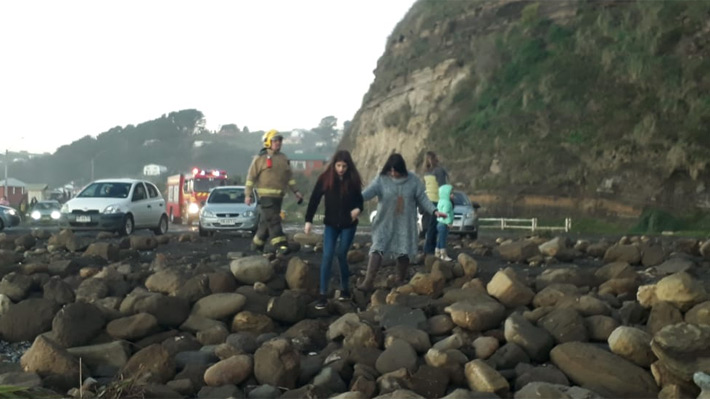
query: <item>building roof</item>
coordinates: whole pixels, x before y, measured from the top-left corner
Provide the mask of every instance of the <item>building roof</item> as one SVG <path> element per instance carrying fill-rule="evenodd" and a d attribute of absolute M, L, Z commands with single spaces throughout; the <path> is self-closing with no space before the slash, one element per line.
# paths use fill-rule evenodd
<path fill-rule="evenodd" d="M 48 187 L 48 185 L 43 183 L 38 183 L 40 184 L 26 184 L 27 191 L 28 190 L 34 191 L 39 190 L 46 190 Z"/>
<path fill-rule="evenodd" d="M 327 161 L 329 157 L 322 153 L 289 153 L 291 154 L 286 154 L 289 160 L 306 160 L 313 161 L 317 160 L 322 161 Z"/>
<path fill-rule="evenodd" d="M 10 187 L 26 187 L 27 185 L 23 182 L 17 179 L 13 178 L 8 178 L 7 181 L 7 186 Z M 5 186 L 5 180 L 1 180 L 0 182 L 0 186 Z"/>

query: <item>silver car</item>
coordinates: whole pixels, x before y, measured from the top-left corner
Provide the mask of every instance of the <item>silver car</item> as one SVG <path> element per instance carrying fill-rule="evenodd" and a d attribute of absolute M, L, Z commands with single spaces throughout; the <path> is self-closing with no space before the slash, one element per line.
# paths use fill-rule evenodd
<path fill-rule="evenodd" d="M 218 231 L 249 231 L 254 233 L 258 227 L 259 217 L 256 201 L 249 205 L 245 204 L 245 186 L 220 186 L 212 189 L 199 214 L 199 235 L 206 236 Z M 251 198 L 256 198 L 255 193 Z"/>
<path fill-rule="evenodd" d="M 453 206 L 454 204 L 454 221 L 449 233 L 458 234 L 465 234 L 474 239 L 478 238 L 479 221 L 477 210 L 481 206 L 475 202 L 471 202 L 466 194 L 460 191 L 454 191 Z"/>
<path fill-rule="evenodd" d="M 0 205 L 0 232 L 4 229 L 19 225 L 21 220 L 20 221 L 20 216 L 18 212 L 14 209 L 8 206 L 4 206 Z"/>
<path fill-rule="evenodd" d="M 454 191 L 454 198 L 452 202 L 454 207 L 454 219 L 449 234 L 464 234 L 473 239 L 478 239 L 479 219 L 477 210 L 481 206 L 477 203 L 471 202 L 466 194 L 460 191 Z M 422 216 L 419 212 L 417 221 L 418 233 L 424 234 L 422 223 Z M 377 210 L 371 212 L 369 219 L 373 224 L 377 215 Z"/>

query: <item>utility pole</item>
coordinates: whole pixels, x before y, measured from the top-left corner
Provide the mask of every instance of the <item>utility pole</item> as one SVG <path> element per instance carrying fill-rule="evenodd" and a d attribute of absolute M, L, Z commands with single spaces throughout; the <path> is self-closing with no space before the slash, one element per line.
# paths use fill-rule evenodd
<path fill-rule="evenodd" d="M 91 177 L 90 182 L 93 182 L 94 180 L 94 157 L 92 157 L 91 160 Z"/>
<path fill-rule="evenodd" d="M 4 167 L 4 190 L 3 194 L 6 198 L 10 198 L 8 196 L 8 151 L 7 148 L 5 152 Z"/>

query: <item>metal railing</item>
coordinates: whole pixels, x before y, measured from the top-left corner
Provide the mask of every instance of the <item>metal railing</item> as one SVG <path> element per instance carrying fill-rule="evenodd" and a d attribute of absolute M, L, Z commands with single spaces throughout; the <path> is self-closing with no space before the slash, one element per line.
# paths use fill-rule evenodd
<path fill-rule="evenodd" d="M 556 231 L 556 230 L 568 232 L 571 230 L 572 224 L 572 218 L 566 218 L 563 226 L 542 226 L 538 225 L 538 218 L 532 218 L 527 219 L 523 218 L 479 218 L 479 228 L 500 228 L 501 230 L 510 229 L 521 229 L 534 231 L 543 230 Z M 496 224 L 485 224 L 492 222 Z"/>

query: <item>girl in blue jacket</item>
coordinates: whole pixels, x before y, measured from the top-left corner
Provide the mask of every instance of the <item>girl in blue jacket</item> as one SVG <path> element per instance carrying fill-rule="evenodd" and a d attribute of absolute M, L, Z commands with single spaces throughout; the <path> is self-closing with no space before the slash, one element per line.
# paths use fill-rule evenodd
<path fill-rule="evenodd" d="M 445 261 L 452 261 L 452 258 L 448 257 L 446 249 L 447 238 L 449 230 L 453 223 L 454 218 L 453 207 L 453 187 L 449 184 L 445 184 L 439 187 L 439 201 L 437 204 L 437 209 L 438 211 L 447 215 L 446 217 L 437 217 L 437 242 L 435 256 Z"/>

